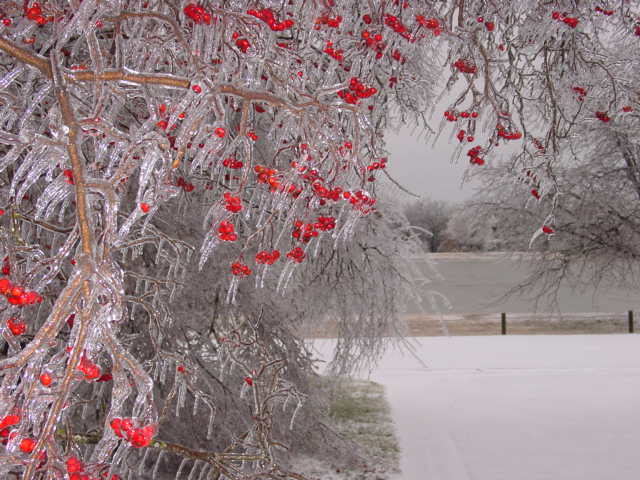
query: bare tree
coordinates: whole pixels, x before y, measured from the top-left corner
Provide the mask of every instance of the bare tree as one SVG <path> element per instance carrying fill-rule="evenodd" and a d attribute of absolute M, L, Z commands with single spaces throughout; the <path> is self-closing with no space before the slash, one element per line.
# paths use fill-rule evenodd
<path fill-rule="evenodd" d="M 452 208 L 447 202 L 426 198 L 407 204 L 404 208 L 404 213 L 412 227 L 419 227 L 414 229 L 417 237 L 423 244 L 428 251 L 433 252 L 440 251 L 441 246 L 447 238 L 446 232 L 449 221 L 451 217 Z"/>

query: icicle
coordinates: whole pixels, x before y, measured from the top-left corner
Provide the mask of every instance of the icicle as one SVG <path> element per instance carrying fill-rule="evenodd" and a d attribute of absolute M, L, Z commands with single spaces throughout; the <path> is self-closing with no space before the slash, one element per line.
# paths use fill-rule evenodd
<path fill-rule="evenodd" d="M 321 242 L 319 236 L 316 240 L 316 244 L 312 255 L 313 258 L 317 258 Z"/>
<path fill-rule="evenodd" d="M 187 478 L 187 480 L 193 480 L 195 479 L 195 475 L 199 467 L 201 462 L 197 460 L 196 460 L 193 465 L 189 474 Z"/>
<path fill-rule="evenodd" d="M 206 439 L 209 440 L 212 438 L 213 434 L 213 429 L 215 422 L 216 413 L 217 409 L 216 408 L 209 405 L 210 411 L 208 424 L 207 428 Z"/>
<path fill-rule="evenodd" d="M 198 476 L 198 480 L 204 480 L 209 477 L 213 478 L 214 477 L 208 474 L 213 470 L 214 466 L 206 465 L 205 463 L 205 467 L 202 470 L 199 477 Z"/>
<path fill-rule="evenodd" d="M 32 115 L 35 109 L 39 107 L 51 88 L 52 84 L 51 82 L 46 82 L 44 86 L 36 93 L 33 99 L 31 99 L 28 107 L 23 113 L 19 121 L 18 127 L 18 131 L 23 132 L 24 126 L 27 121 L 32 119 Z"/>
<path fill-rule="evenodd" d="M 236 294 L 238 289 L 239 283 L 239 277 L 234 275 L 230 283 L 225 302 L 228 304 L 235 305 L 236 303 Z"/>
<path fill-rule="evenodd" d="M 0 90 L 6 89 L 24 70 L 24 64 L 20 64 L 12 70 L 3 76 L 0 80 Z"/>
<path fill-rule="evenodd" d="M 160 464 L 165 452 L 164 450 L 160 450 L 160 451 L 154 465 L 154 467 L 152 471 L 152 480 L 157 480 L 157 477 Z"/>
<path fill-rule="evenodd" d="M 184 408 L 186 400 L 187 388 L 186 382 L 181 381 L 178 387 L 178 399 L 176 405 L 176 416 L 179 416 L 180 412 L 181 409 Z"/>
<path fill-rule="evenodd" d="M 181 474 L 183 469 L 185 466 L 190 460 L 186 458 L 183 458 L 181 462 L 177 471 L 176 470 L 175 480 L 181 480 L 180 474 Z"/>
<path fill-rule="evenodd" d="M 215 232 L 213 231 L 206 234 L 208 236 L 202 246 L 201 251 L 201 255 L 198 264 L 198 269 L 201 270 L 211 254 L 219 242 L 219 240 Z"/>
<path fill-rule="evenodd" d="M 294 425 L 296 417 L 298 412 L 302 407 L 303 403 L 300 401 L 299 400 L 295 408 L 290 421 L 289 428 L 291 430 L 293 430 Z"/>
<path fill-rule="evenodd" d="M 193 407 L 192 413 L 192 417 L 197 418 L 198 405 L 199 401 L 200 395 L 197 391 L 194 396 Z"/>
<path fill-rule="evenodd" d="M 137 471 L 138 476 L 142 476 L 145 469 L 146 462 L 149 455 L 152 450 L 153 449 L 147 448 L 146 448 L 144 452 L 143 456 L 139 463 L 139 464 Z"/>

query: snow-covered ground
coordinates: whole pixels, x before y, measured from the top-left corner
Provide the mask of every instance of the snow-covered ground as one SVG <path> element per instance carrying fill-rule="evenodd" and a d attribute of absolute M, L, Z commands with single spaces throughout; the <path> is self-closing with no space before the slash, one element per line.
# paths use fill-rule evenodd
<path fill-rule="evenodd" d="M 577 335 L 573 336 L 530 336 L 432 337 L 415 339 L 416 353 L 427 366 L 410 355 L 389 351 L 370 378 L 385 386 L 400 440 L 402 480 L 637 480 L 640 476 L 640 335 Z M 321 357 L 326 358 L 331 348 L 331 341 L 315 341 Z"/>

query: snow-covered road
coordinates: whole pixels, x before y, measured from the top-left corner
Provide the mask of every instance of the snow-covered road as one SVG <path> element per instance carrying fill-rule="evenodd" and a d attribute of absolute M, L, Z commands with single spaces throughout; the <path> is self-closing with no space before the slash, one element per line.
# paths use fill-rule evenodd
<path fill-rule="evenodd" d="M 640 479 L 640 335 L 590 335 L 586 336 L 534 336 L 432 337 L 418 339 L 417 353 L 428 366 L 424 367 L 414 357 L 394 351 L 389 352 L 370 378 L 385 385 L 400 439 L 402 454 L 402 480 L 635 480 Z M 320 348 L 326 352 L 327 344 Z"/>

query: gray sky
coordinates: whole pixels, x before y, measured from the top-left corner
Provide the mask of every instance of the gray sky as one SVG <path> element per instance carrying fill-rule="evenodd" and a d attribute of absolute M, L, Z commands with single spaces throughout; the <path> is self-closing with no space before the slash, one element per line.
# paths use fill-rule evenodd
<path fill-rule="evenodd" d="M 453 160 L 456 138 L 450 141 L 448 137 L 451 128 L 446 128 L 434 147 L 432 137 L 419 137 L 417 132 L 413 133 L 411 127 L 405 126 L 397 133 L 389 131 L 385 134 L 386 145 L 390 154 L 388 166 L 388 172 L 397 181 L 413 193 L 439 200 L 454 201 L 460 201 L 469 198 L 473 192 L 473 185 L 468 183 L 461 185 L 463 175 L 468 165 L 467 158 L 464 154 L 457 160 Z"/>

